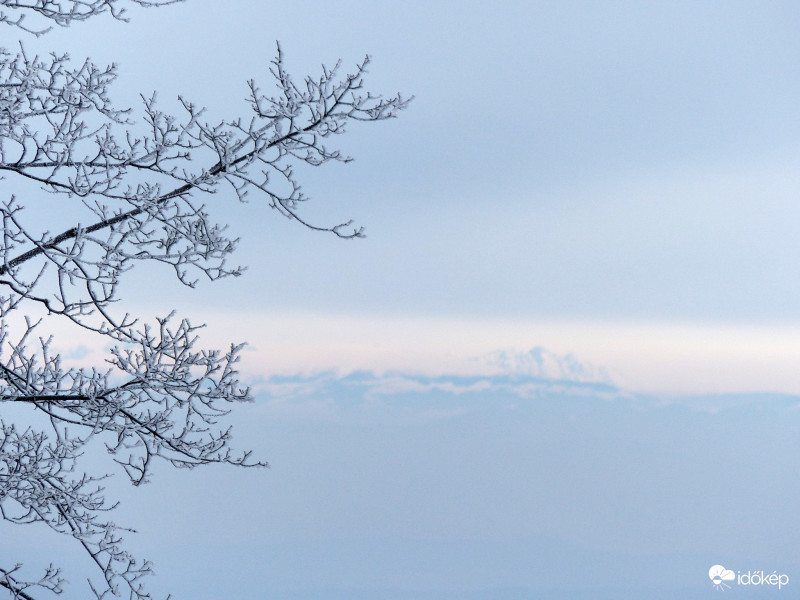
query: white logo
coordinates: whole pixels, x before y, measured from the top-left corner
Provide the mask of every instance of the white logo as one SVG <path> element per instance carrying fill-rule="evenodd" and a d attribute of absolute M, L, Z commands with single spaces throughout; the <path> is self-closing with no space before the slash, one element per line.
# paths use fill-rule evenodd
<path fill-rule="evenodd" d="M 731 588 L 729 582 L 744 586 L 775 586 L 779 590 L 788 584 L 789 580 L 789 576 L 785 574 L 778 574 L 776 570 L 771 573 L 760 571 L 739 571 L 735 574 L 732 570 L 727 569 L 721 565 L 715 565 L 710 568 L 708 573 L 712 583 L 717 591 L 724 591 Z"/>
<path fill-rule="evenodd" d="M 736 580 L 735 577 L 734 571 L 725 569 L 722 565 L 714 565 L 709 570 L 709 577 L 717 590 L 724 591 L 727 587 L 729 590 L 731 586 L 725 582 Z"/>

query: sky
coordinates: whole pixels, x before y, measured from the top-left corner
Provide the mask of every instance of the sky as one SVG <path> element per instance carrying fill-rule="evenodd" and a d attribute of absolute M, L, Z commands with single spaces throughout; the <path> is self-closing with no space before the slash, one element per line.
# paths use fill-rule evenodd
<path fill-rule="evenodd" d="M 429 321 L 457 320 L 478 333 L 502 322 L 528 323 L 550 332 L 515 341 L 486 335 L 480 353 L 545 345 L 615 371 L 642 390 L 666 392 L 749 391 L 799 392 L 800 382 L 786 361 L 795 361 L 800 291 L 797 277 L 798 155 L 796 8 L 790 3 L 603 3 L 503 3 L 501 8 L 480 3 L 285 3 L 221 5 L 199 1 L 153 11 L 133 10 L 130 24 L 97 20 L 26 43 L 39 49 L 66 48 L 77 57 L 90 56 L 98 63 L 118 62 L 121 74 L 114 97 L 122 104 L 135 105 L 139 94 L 157 90 L 164 108 L 174 107 L 178 93 L 208 107 L 209 118 L 244 114 L 245 80 L 268 81 L 267 67 L 280 40 L 290 69 L 299 76 L 341 59 L 350 68 L 368 52 L 373 58 L 367 85 L 378 93 L 415 95 L 414 103 L 395 121 L 351 127 L 338 146 L 356 159 L 353 163 L 301 170 L 303 187 L 311 199 L 302 216 L 325 226 L 351 219 L 365 227 L 368 238 L 350 243 L 296 227 L 254 199 L 245 207 L 229 202 L 217 209 L 242 241 L 236 259 L 249 267 L 245 277 L 191 291 L 168 285 L 157 298 L 139 293 L 153 273 L 143 269 L 130 278 L 125 297 L 164 313 L 177 305 L 212 326 L 230 312 L 232 294 L 238 310 L 259 315 L 258 341 L 275 337 L 271 332 L 295 316 L 358 321 L 364 344 L 386 344 L 387 332 L 372 336 L 367 329 L 374 320 L 395 324 L 389 336 L 408 335 L 409 327 L 424 340 Z M 676 381 L 669 365 L 678 361 L 697 372 L 695 389 Z M 250 324 L 232 327 L 227 321 L 221 333 L 252 341 Z M 330 354 L 305 368 L 350 368 Z M 575 330 L 592 331 L 572 347 L 563 341 Z M 634 362 L 620 348 L 641 346 Z M 418 348 L 406 347 L 402 354 L 412 363 Z M 721 359 L 720 345 L 738 350 Z"/>
<path fill-rule="evenodd" d="M 711 2 L 277 2 L 193 0 L 155 10 L 129 9 L 129 24 L 101 18 L 25 41 L 26 51 L 67 51 L 75 58 L 120 65 L 113 98 L 129 106 L 156 90 L 165 109 L 175 108 L 178 94 L 208 107 L 209 119 L 244 115 L 248 78 L 267 83 L 277 40 L 297 78 L 342 59 L 345 70 L 371 54 L 367 89 L 416 97 L 396 121 L 355 124 L 336 143 L 354 162 L 297 170 L 310 201 L 302 217 L 325 226 L 352 219 L 368 233 L 364 240 L 343 241 L 284 220 L 255 197 L 242 206 L 228 193 L 209 198 L 209 209 L 242 238 L 235 260 L 249 267 L 244 276 L 185 289 L 158 267 L 140 267 L 123 283 L 121 294 L 130 310 L 149 317 L 176 310 L 207 326 L 202 342 L 214 347 L 247 340 L 241 372 L 255 386 L 256 402 L 234 415 L 242 443 L 269 458 L 273 468 L 260 473 L 165 473 L 143 490 L 122 489 L 122 513 L 140 532 L 131 542 L 158 565 L 153 589 L 191 597 L 358 599 L 618 598 L 635 589 L 638 598 L 703 598 L 715 592 L 707 575 L 710 566 L 784 572 L 800 581 L 796 555 L 800 400 L 800 236 L 800 144 L 799 10 L 795 2 Z M 102 360 L 103 348 L 54 326 L 69 361 Z M 758 597 L 794 591 L 737 586 L 735 594 Z M 7 28 L 0 43 L 13 48 L 18 41 Z"/>

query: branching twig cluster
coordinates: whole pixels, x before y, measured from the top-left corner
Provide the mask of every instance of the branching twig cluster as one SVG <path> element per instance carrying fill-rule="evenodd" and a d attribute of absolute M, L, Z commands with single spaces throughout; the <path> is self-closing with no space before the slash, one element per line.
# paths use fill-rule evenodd
<path fill-rule="evenodd" d="M 103 583 L 91 583 L 96 597 L 149 598 L 139 579 L 151 569 L 125 552 L 117 526 L 103 516 L 111 509 L 101 484 L 106 475 L 92 476 L 80 470 L 80 456 L 91 444 L 102 443 L 135 485 L 147 481 L 154 460 L 161 459 L 180 469 L 216 462 L 255 467 L 264 464 L 230 450 L 230 430 L 219 424 L 232 403 L 251 399 L 248 389 L 240 384 L 236 370 L 241 344 L 224 351 L 197 349 L 197 327 L 170 314 L 149 324 L 115 310 L 118 285 L 124 273 L 142 260 L 167 263 L 182 283 L 193 287 L 200 275 L 212 280 L 241 273 L 243 268 L 226 264 L 237 243 L 196 198 L 228 187 L 242 201 L 248 194 L 261 195 L 280 213 L 309 227 L 347 238 L 363 234 L 349 222 L 327 228 L 311 224 L 297 212 L 305 198 L 291 168 L 300 161 L 314 166 L 349 159 L 326 145 L 327 139 L 343 132 L 350 121 L 376 121 L 394 117 L 409 101 L 398 96 L 386 100 L 363 90 L 368 57 L 347 75 L 339 64 L 297 84 L 286 71 L 280 47 L 270 70 L 277 93 L 264 93 L 254 81 L 248 81 L 250 116 L 209 124 L 200 107 L 181 98 L 182 115 L 167 115 L 159 109 L 155 96 L 143 97 L 138 124 L 132 111 L 116 109 L 108 96 L 117 68 L 71 62 L 66 55 L 30 56 L 23 50 L 0 50 L 0 177 L 33 181 L 59 201 L 73 201 L 74 224 L 60 230 L 38 218 L 26 218 L 26 201 L 12 195 L 0 204 L 3 229 L 0 245 L 0 404 L 30 407 L 47 427 L 6 422 L 0 413 L 0 517 L 17 524 L 40 523 L 76 539 L 100 569 Z M 111 349 L 104 368 L 66 368 L 33 313 L 44 314 L 100 336 Z M 107 11 L 122 19 L 122 0 L 0 0 L 0 22 L 23 25 L 11 12 L 26 9 L 61 26 Z M 14 597 L 29 600 L 36 589 L 61 591 L 61 573 L 51 566 L 40 580 L 25 580 L 18 565 L 0 571 L 0 585 Z M 170 2 L 131 1 L 143 6 Z"/>
<path fill-rule="evenodd" d="M 39 26 L 33 29 L 27 27 L 26 16 L 34 15 L 41 21 L 46 22 L 50 21 L 60 26 L 67 26 L 76 21 L 83 21 L 97 15 L 107 12 L 117 19 L 126 20 L 125 13 L 125 3 L 131 3 L 146 7 L 161 6 L 178 2 L 183 0 L 0 0 L 0 23 L 11 25 L 38 36 L 47 33 L 51 28 Z"/>

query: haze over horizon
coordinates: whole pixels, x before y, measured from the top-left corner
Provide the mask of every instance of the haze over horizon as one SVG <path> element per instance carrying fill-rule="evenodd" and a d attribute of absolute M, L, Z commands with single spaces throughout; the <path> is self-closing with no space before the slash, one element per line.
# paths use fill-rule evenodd
<path fill-rule="evenodd" d="M 120 285 L 118 310 L 150 320 L 172 311 L 206 325 L 197 346 L 222 348 L 247 341 L 239 366 L 257 401 L 232 411 L 236 445 L 270 461 L 270 470 L 157 470 L 151 484 L 133 489 L 114 478 L 106 483 L 123 501 L 113 520 L 139 531 L 125 536 L 136 555 L 154 560 L 157 576 L 147 582 L 156 597 L 300 600 L 644 600 L 703 599 L 717 593 L 708 575 L 711 566 L 789 574 L 787 589 L 736 585 L 736 598 L 791 598 L 800 582 L 797 542 L 800 537 L 800 235 L 800 5 L 790 1 L 563 2 L 447 0 L 395 3 L 362 0 L 246 2 L 189 1 L 151 10 L 130 9 L 128 23 L 102 17 L 23 42 L 27 53 L 69 52 L 74 60 L 120 65 L 112 99 L 135 110 L 156 89 L 163 110 L 179 111 L 178 95 L 208 107 L 208 121 L 247 114 L 247 79 L 267 88 L 277 39 L 296 82 L 341 59 L 343 73 L 371 54 L 366 90 L 416 96 L 397 120 L 355 127 L 329 142 L 355 161 L 295 172 L 311 200 L 299 210 L 306 221 L 327 226 L 353 219 L 368 238 L 346 242 L 282 218 L 255 194 L 241 204 L 228 192 L 205 197 L 210 213 L 242 240 L 232 260 L 248 267 L 243 276 L 181 287 L 168 267 L 137 266 Z M 64 599 L 77 600 L 91 565 L 48 531 L 0 523 L 0 558 L 40 565 L 43 547 L 66 555 L 72 584 Z M 55 325 L 53 346 L 69 366 L 103 366 L 108 348 Z M 54 215 L 71 222 L 72 212 L 32 185 L 6 180 L 4 190 L 30 200 L 21 218 Z M 16 54 L 16 37 L 5 27 L 3 45 Z M 103 448 L 86 460 L 105 466 Z"/>

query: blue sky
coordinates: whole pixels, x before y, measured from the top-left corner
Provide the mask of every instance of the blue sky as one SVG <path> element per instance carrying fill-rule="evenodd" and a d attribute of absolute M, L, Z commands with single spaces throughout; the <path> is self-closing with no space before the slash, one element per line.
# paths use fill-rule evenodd
<path fill-rule="evenodd" d="M 294 319 L 348 320 L 373 345 L 385 344 L 387 336 L 368 336 L 375 319 L 425 336 L 426 322 L 458 321 L 482 331 L 497 327 L 498 334 L 485 336 L 479 353 L 544 345 L 609 368 L 641 390 L 684 391 L 666 365 L 684 361 L 701 384 L 695 390 L 800 392 L 800 382 L 785 361 L 795 361 L 800 293 L 797 276 L 798 158 L 796 7 L 791 3 L 603 3 L 408 3 L 341 2 L 335 6 L 312 2 L 229 5 L 196 1 L 156 11 L 133 11 L 131 24 L 96 21 L 31 42 L 31 46 L 69 48 L 73 54 L 121 65 L 116 98 L 134 105 L 139 93 L 157 90 L 165 108 L 174 107 L 179 93 L 209 107 L 210 117 L 242 114 L 247 78 L 265 82 L 276 39 L 282 43 L 290 69 L 299 74 L 316 72 L 322 62 L 353 65 L 368 51 L 374 58 L 368 82 L 376 92 L 415 94 L 413 106 L 396 121 L 352 128 L 339 144 L 356 162 L 302 171 L 304 189 L 313 199 L 302 215 L 324 225 L 353 219 L 367 228 L 368 239 L 349 243 L 297 228 L 254 199 L 248 205 L 209 203 L 242 239 L 238 260 L 250 268 L 245 277 L 192 291 L 165 285 L 158 298 L 138 293 L 154 274 L 144 269 L 130 278 L 125 297 L 161 313 L 177 306 L 210 324 L 214 336 L 262 341 Z M 513 341 L 504 340 L 497 322 L 528 323 L 549 333 Z M 236 295 L 236 307 L 264 323 L 253 340 L 249 318 L 214 329 Z M 332 353 L 313 368 L 351 368 L 343 353 Z M 579 330 L 590 331 L 589 342 L 564 342 Z M 719 341 L 740 349 L 724 359 Z M 405 345 L 405 362 L 413 362 L 418 348 Z M 622 347 L 642 347 L 633 362 Z M 680 329 L 681 343 L 664 338 Z"/>
<path fill-rule="evenodd" d="M 302 215 L 324 225 L 352 218 L 367 229 L 367 239 L 345 242 L 287 223 L 255 198 L 245 206 L 219 193 L 208 204 L 242 239 L 237 261 L 250 267 L 243 277 L 186 290 L 156 267 L 133 272 L 121 292 L 132 311 L 154 316 L 175 308 L 207 325 L 208 345 L 248 340 L 242 371 L 256 385 L 257 401 L 237 416 L 240 440 L 272 461 L 269 472 L 164 474 L 143 490 L 125 490 L 121 517 L 141 531 L 131 542 L 158 565 L 153 587 L 183 597 L 300 598 L 619 598 L 632 589 L 641 598 L 704 598 L 713 591 L 706 574 L 711 564 L 785 571 L 800 582 L 795 543 L 800 533 L 797 430 L 800 401 L 800 237 L 799 8 L 793 2 L 500 2 L 189 2 L 156 10 L 131 10 L 129 24 L 100 19 L 25 42 L 28 49 L 57 49 L 121 66 L 115 97 L 133 106 L 139 94 L 157 90 L 165 108 L 175 107 L 178 93 L 208 107 L 210 116 L 229 117 L 245 112 L 246 79 L 266 81 L 277 39 L 297 77 L 342 58 L 346 68 L 371 53 L 370 90 L 417 96 L 398 120 L 352 128 L 338 143 L 355 162 L 299 171 L 310 202 Z M 102 351 L 85 341 L 89 357 Z"/>

